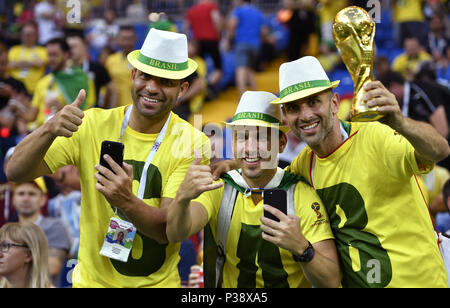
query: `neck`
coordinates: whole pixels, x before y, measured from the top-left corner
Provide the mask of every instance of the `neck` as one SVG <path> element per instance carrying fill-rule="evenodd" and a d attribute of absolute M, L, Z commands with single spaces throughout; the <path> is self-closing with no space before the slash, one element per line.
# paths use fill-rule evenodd
<path fill-rule="evenodd" d="M 20 214 L 18 215 L 19 221 L 19 222 L 24 223 L 35 223 L 38 219 L 40 217 L 40 213 L 38 210 L 37 212 L 31 215 L 26 215 Z"/>
<path fill-rule="evenodd" d="M 339 120 L 336 120 L 333 125 L 334 125 L 332 130 L 325 139 L 316 146 L 310 146 L 314 153 L 320 157 L 325 157 L 329 155 L 337 149 L 343 142 L 343 137 L 341 133 L 340 128 Z"/>
<path fill-rule="evenodd" d="M 258 176 L 254 178 L 250 178 L 246 176 L 244 172 L 243 171 L 242 176 L 250 188 L 264 188 L 272 179 L 275 175 L 277 171 L 277 167 L 273 169 L 269 169 L 263 170 L 261 174 Z"/>
<path fill-rule="evenodd" d="M 28 288 L 29 286 L 29 269 L 28 265 L 23 265 L 23 266 L 14 272 L 7 276 L 5 276 L 8 282 L 8 287 L 11 288 Z"/>
<path fill-rule="evenodd" d="M 131 113 L 130 118 L 129 126 L 134 130 L 141 133 L 150 134 L 155 134 L 159 133 L 162 129 L 169 116 L 170 112 L 153 118 L 149 118 L 139 113 L 139 111 L 134 107 Z"/>

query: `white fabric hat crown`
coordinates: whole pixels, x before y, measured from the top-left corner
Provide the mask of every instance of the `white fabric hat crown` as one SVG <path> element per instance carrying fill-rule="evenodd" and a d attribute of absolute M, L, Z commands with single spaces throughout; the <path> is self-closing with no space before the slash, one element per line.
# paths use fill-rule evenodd
<path fill-rule="evenodd" d="M 238 106 L 231 122 L 230 123 L 222 122 L 231 128 L 236 125 L 247 126 L 256 126 L 273 127 L 278 129 L 285 133 L 286 133 L 291 129 L 287 126 L 282 126 L 281 107 L 270 103 L 278 97 L 271 93 L 262 91 L 246 91 L 242 95 Z"/>
<path fill-rule="evenodd" d="M 272 103 L 276 104 L 285 103 L 303 98 L 330 88 L 338 87 L 339 81 L 330 82 L 329 78 L 317 58 L 310 56 L 306 56 L 297 60 L 285 63 L 280 66 L 279 73 L 279 78 L 280 98 Z"/>
<path fill-rule="evenodd" d="M 188 58 L 188 52 L 187 39 L 186 35 L 178 33 L 160 30 L 152 28 L 149 32 L 140 50 L 136 50 L 128 54 L 127 59 L 133 67 L 148 74 L 169 79 L 182 79 L 193 73 L 197 68 L 197 63 L 193 60 Z"/>

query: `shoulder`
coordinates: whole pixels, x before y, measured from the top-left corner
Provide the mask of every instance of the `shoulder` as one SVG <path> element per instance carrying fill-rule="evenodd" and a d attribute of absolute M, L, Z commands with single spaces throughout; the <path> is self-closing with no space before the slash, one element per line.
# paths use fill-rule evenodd
<path fill-rule="evenodd" d="M 172 118 L 170 124 L 171 133 L 180 136 L 184 138 L 194 138 L 195 141 L 200 135 L 202 140 L 208 139 L 208 137 L 202 132 L 193 126 L 193 125 L 186 121 L 182 119 L 176 114 L 172 112 L 171 115 Z"/>
<path fill-rule="evenodd" d="M 16 46 L 12 46 L 9 50 L 9 56 L 18 54 L 18 52 L 20 52 L 22 46 L 20 45 L 14 45 Z"/>

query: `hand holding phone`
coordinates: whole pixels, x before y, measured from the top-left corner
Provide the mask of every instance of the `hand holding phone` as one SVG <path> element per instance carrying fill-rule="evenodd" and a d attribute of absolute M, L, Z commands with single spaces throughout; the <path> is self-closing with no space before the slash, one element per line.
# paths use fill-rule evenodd
<path fill-rule="evenodd" d="M 103 141 L 101 146 L 100 163 L 103 166 L 114 172 L 108 162 L 105 161 L 104 156 L 106 154 L 108 154 L 118 165 L 122 167 L 123 161 L 124 150 L 124 146 L 123 144 L 119 142 L 109 141 Z"/>
<path fill-rule="evenodd" d="M 276 189 L 272 190 L 264 190 L 264 203 L 276 208 L 282 212 L 286 215 L 287 215 L 287 194 L 286 190 L 279 189 Z M 279 222 L 280 220 L 272 214 L 265 210 L 264 211 L 264 217 L 271 219 L 275 221 Z"/>

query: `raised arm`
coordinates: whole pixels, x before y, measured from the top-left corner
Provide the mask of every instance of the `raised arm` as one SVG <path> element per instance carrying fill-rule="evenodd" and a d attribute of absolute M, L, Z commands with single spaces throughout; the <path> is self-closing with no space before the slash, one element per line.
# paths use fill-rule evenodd
<path fill-rule="evenodd" d="M 201 230 L 208 222 L 208 214 L 204 206 L 199 203 L 190 201 L 196 198 L 202 193 L 207 191 L 216 189 L 222 186 L 222 182 L 217 183 L 213 183 L 210 166 L 200 165 L 201 157 L 196 157 L 188 170 L 184 179 L 180 186 L 176 196 L 168 207 L 166 232 L 169 242 L 177 242 L 182 241 Z"/>
<path fill-rule="evenodd" d="M 432 125 L 403 116 L 398 103 L 394 95 L 390 92 L 378 81 L 374 81 L 365 86 L 366 93 L 364 98 L 368 103 L 369 108 L 377 106 L 380 112 L 385 113 L 385 117 L 379 121 L 388 125 L 402 135 L 411 143 L 415 150 L 415 154 L 418 165 L 429 165 L 446 158 L 450 153 L 450 148 L 447 141 L 436 130 Z"/>
<path fill-rule="evenodd" d="M 84 90 L 80 90 L 79 94 L 73 103 L 66 106 L 47 122 L 27 136 L 17 145 L 13 154 L 7 165 L 5 172 L 8 179 L 15 182 L 31 180 L 40 176 L 51 173 L 51 171 L 43 159 L 47 151 L 57 136 L 71 137 L 73 133 L 77 131 L 79 125 L 81 125 L 84 114 L 79 108 L 84 100 L 86 94 Z"/>

